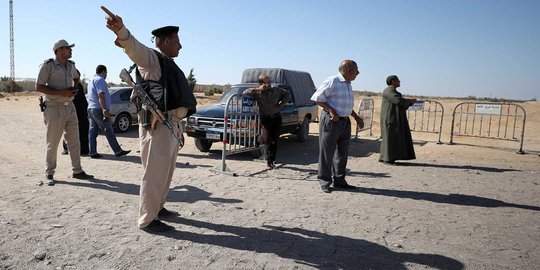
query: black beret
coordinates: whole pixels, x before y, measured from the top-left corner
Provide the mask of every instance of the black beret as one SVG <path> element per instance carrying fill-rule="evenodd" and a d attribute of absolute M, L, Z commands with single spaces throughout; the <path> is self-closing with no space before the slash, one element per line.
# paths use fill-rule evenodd
<path fill-rule="evenodd" d="M 166 26 L 164 27 L 158 28 L 152 31 L 151 33 L 153 36 L 160 37 L 169 35 L 175 33 L 173 34 L 177 34 L 179 30 L 179 27 L 177 26 Z"/>
<path fill-rule="evenodd" d="M 391 85 L 393 80 L 398 80 L 399 82 L 399 78 L 395 75 L 391 75 L 387 77 L 386 81 L 387 85 Z"/>

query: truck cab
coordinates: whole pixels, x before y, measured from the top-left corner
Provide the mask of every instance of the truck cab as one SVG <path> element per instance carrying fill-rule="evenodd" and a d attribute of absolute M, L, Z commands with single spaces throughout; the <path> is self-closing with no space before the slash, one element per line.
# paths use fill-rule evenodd
<path fill-rule="evenodd" d="M 194 137 L 196 148 L 203 152 L 208 152 L 213 143 L 222 141 L 224 129 L 224 113 L 227 100 L 233 95 L 242 93 L 249 88 L 253 88 L 258 86 L 258 77 L 263 74 L 269 75 L 272 81 L 272 86 L 283 88 L 291 93 L 291 101 L 282 110 L 282 134 L 295 134 L 298 142 L 303 142 L 308 139 L 309 131 L 309 123 L 316 119 L 318 115 L 318 107 L 310 98 L 315 91 L 315 87 L 309 73 L 300 71 L 294 71 L 277 68 L 257 68 L 245 70 L 242 77 L 242 83 L 234 85 L 214 104 L 203 108 L 198 108 L 196 113 L 188 118 L 186 126 L 186 134 L 190 137 Z"/>

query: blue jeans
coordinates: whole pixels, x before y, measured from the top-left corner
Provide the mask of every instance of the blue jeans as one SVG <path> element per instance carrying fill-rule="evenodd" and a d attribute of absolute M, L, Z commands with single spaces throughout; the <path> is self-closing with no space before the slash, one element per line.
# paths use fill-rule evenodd
<path fill-rule="evenodd" d="M 104 132 L 110 146 L 116 155 L 122 152 L 122 150 L 115 136 L 112 125 L 110 120 L 104 121 L 102 109 L 88 108 L 89 128 L 89 132 L 88 136 L 89 142 L 89 155 L 98 154 L 96 149 L 97 145 L 97 141 L 98 131 L 100 130 Z"/>

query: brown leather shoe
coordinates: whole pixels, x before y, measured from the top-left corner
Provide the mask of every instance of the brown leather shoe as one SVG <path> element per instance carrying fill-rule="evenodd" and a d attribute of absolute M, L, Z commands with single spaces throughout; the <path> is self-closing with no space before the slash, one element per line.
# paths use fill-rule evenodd
<path fill-rule="evenodd" d="M 93 179 L 94 177 L 95 176 L 91 175 L 86 174 L 84 171 L 79 173 L 74 173 L 73 176 L 73 178 L 84 180 Z"/>
<path fill-rule="evenodd" d="M 163 207 L 158 213 L 158 217 L 161 218 L 165 218 L 179 216 L 179 213 L 174 211 L 171 211 Z"/>
<path fill-rule="evenodd" d="M 331 193 L 331 190 L 329 186 L 321 186 L 321 190 L 325 193 Z"/>
<path fill-rule="evenodd" d="M 115 155 L 116 157 L 120 157 L 126 155 L 131 152 L 131 150 L 127 150 L 126 152 L 126 150 L 122 150 L 120 153 L 116 153 Z"/>
<path fill-rule="evenodd" d="M 169 232 L 174 230 L 176 229 L 172 226 L 166 224 L 158 220 L 153 220 L 147 227 L 143 228 L 140 228 L 144 231 L 148 233 L 156 234 Z"/>
<path fill-rule="evenodd" d="M 350 185 L 346 183 L 344 184 L 334 184 L 334 188 L 347 189 L 355 189 L 358 187 Z"/>

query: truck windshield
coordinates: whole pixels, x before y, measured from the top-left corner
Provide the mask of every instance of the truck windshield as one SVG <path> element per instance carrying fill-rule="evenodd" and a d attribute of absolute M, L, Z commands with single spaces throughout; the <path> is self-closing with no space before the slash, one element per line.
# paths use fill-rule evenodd
<path fill-rule="evenodd" d="M 224 105 L 231 96 L 241 93 L 247 89 L 249 88 L 247 87 L 234 87 L 232 88 L 224 94 L 222 96 L 218 101 L 219 103 Z"/>

